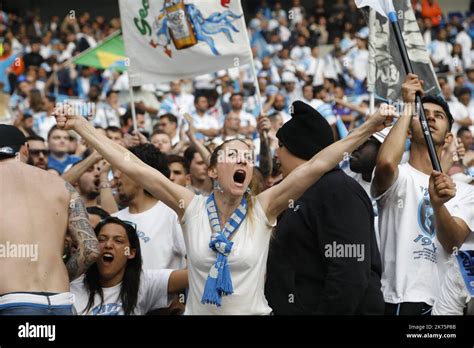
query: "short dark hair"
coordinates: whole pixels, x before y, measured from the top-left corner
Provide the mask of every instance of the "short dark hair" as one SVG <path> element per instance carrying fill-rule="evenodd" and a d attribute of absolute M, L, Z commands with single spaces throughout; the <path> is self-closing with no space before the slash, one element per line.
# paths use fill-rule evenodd
<path fill-rule="evenodd" d="M 317 85 L 319 86 L 315 86 L 313 90 L 314 91 L 314 95 L 316 95 L 325 90 L 324 86 L 322 85 Z"/>
<path fill-rule="evenodd" d="M 236 96 L 242 96 L 240 97 L 244 98 L 244 94 L 241 92 L 235 92 L 233 93 L 232 93 L 229 99 L 230 100 L 231 100 Z"/>
<path fill-rule="evenodd" d="M 155 148 L 150 142 L 145 144 L 138 145 L 129 149 L 131 153 L 132 153 L 136 156 L 142 161 L 146 164 L 157 170 L 166 177 L 168 178 L 170 177 L 170 173 L 167 160 L 166 155 L 161 153 L 159 149 Z"/>
<path fill-rule="evenodd" d="M 192 146 L 190 146 L 185 150 L 183 155 L 186 160 L 191 164 L 195 154 L 196 153 L 198 152 L 196 148 Z"/>
<path fill-rule="evenodd" d="M 61 129 L 56 125 L 54 125 L 49 131 L 47 137 L 48 142 L 53 132 L 57 130 L 63 131 L 67 132 L 67 130 Z"/>
<path fill-rule="evenodd" d="M 454 121 L 454 119 L 451 113 L 448 105 L 445 100 L 438 96 L 428 95 L 421 97 L 421 100 L 422 104 L 429 103 L 435 104 L 439 106 L 443 109 L 447 116 L 448 117 L 449 129 L 450 131 Z"/>
<path fill-rule="evenodd" d="M 122 121 L 123 125 L 126 125 L 128 121 L 129 120 L 133 118 L 131 108 L 128 108 L 126 112 L 122 117 Z M 135 107 L 135 111 L 136 115 L 142 114 L 143 115 L 145 114 L 145 110 L 144 109 L 139 107 Z"/>
<path fill-rule="evenodd" d="M 168 155 L 168 165 L 170 165 L 173 163 L 180 163 L 183 167 L 185 171 L 185 174 L 189 174 L 190 170 L 190 162 L 185 158 L 181 156 L 175 155 Z"/>
<path fill-rule="evenodd" d="M 471 88 L 464 87 L 463 87 L 459 89 L 457 95 L 460 96 L 465 94 L 469 94 L 471 97 L 472 93 L 470 89 Z"/>
<path fill-rule="evenodd" d="M 44 144 L 45 140 L 43 137 L 42 137 L 36 134 L 32 134 L 25 139 L 28 141 L 42 141 Z"/>
<path fill-rule="evenodd" d="M 469 128 L 470 127 L 465 126 L 461 126 L 458 130 L 456 136 L 459 137 L 465 132 L 471 132 Z"/>
<path fill-rule="evenodd" d="M 109 126 L 105 129 L 107 133 L 108 131 L 117 133 L 119 133 L 117 132 L 122 133 L 122 131 L 119 127 L 113 126 Z"/>
<path fill-rule="evenodd" d="M 109 90 L 106 94 L 107 99 L 111 94 L 118 94 L 118 92 L 114 90 Z"/>
<path fill-rule="evenodd" d="M 177 124 L 178 122 L 178 120 L 176 116 L 170 113 L 167 113 L 160 116 L 160 119 L 163 119 L 164 118 L 169 120 L 169 122 Z"/>
<path fill-rule="evenodd" d="M 205 94 L 202 94 L 198 95 L 195 97 L 194 104 L 197 104 L 200 98 L 205 98 L 207 102 L 208 101 L 209 103 L 209 99 Z"/>

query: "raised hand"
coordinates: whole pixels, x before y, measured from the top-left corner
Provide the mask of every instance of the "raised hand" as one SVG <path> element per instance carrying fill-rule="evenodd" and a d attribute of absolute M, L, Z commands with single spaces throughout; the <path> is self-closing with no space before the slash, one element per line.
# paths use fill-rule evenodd
<path fill-rule="evenodd" d="M 404 102 L 407 103 L 414 103 L 416 98 L 416 94 L 419 93 L 423 94 L 423 90 L 424 82 L 423 80 L 419 80 L 418 76 L 414 74 L 408 74 L 405 79 L 404 83 L 402 85 L 402 97 Z"/>
<path fill-rule="evenodd" d="M 433 171 L 430 177 L 429 182 L 429 190 L 430 200 L 433 207 L 439 207 L 451 199 L 456 196 L 456 185 L 450 176 L 446 174 L 435 171 Z"/>
<path fill-rule="evenodd" d="M 374 133 L 382 130 L 392 124 L 393 119 L 399 117 L 398 113 L 396 111 L 395 106 L 386 104 L 382 104 L 379 108 L 374 114 L 370 116 L 366 122 L 370 125 L 371 128 Z"/>
<path fill-rule="evenodd" d="M 257 119 L 257 130 L 259 134 L 263 134 L 268 133 L 271 129 L 271 123 L 268 117 L 263 115 L 260 115 Z"/>
<path fill-rule="evenodd" d="M 67 107 L 56 107 L 52 113 L 52 114 L 56 119 L 56 121 L 58 128 L 66 130 L 71 130 L 69 129 L 75 130 L 82 123 L 87 121 L 84 117 L 75 115 L 71 115 L 67 113 Z"/>

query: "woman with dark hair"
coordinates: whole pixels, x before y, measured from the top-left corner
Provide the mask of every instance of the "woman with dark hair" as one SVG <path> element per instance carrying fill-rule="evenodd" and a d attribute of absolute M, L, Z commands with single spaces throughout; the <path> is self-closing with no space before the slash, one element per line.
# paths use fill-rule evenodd
<path fill-rule="evenodd" d="M 183 290 L 187 287 L 187 270 L 142 270 L 142 259 L 139 240 L 135 225 L 115 217 L 107 217 L 96 226 L 95 232 L 99 241 L 100 255 L 96 263 L 91 266 L 84 275 L 70 283 L 70 290 L 75 296 L 75 302 L 74 306 L 78 314 L 83 315 L 142 315 L 151 310 L 169 306 L 168 293 L 174 293 Z"/>
<path fill-rule="evenodd" d="M 272 230 L 276 223 L 277 216 L 285 210 L 324 174 L 334 168 L 345 156 L 366 141 L 369 136 L 385 127 L 395 114 L 394 107 L 387 107 L 384 111 L 375 113 L 359 128 L 343 139 L 326 147 L 307 162 L 301 165 L 277 185 L 257 195 L 252 195 L 249 186 L 252 179 L 253 157 L 248 145 L 244 141 L 234 140 L 225 142 L 216 148 L 211 157 L 208 173 L 215 185 L 210 196 L 197 195 L 187 189 L 172 182 L 157 171 L 143 163 L 126 149 L 97 132 L 83 116 L 56 114 L 58 127 L 75 130 L 113 166 L 134 180 L 143 184 L 144 188 L 176 212 L 182 226 L 188 257 L 189 279 L 189 291 L 185 314 L 260 314 L 267 315 L 272 312 L 264 295 L 264 285 L 269 244 Z M 314 117 L 315 109 L 309 112 L 305 103 L 297 101 L 293 105 L 293 113 L 303 117 Z"/>

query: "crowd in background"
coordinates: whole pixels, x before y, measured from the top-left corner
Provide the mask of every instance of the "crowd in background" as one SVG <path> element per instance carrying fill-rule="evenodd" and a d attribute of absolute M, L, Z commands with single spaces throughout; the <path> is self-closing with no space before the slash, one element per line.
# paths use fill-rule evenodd
<path fill-rule="evenodd" d="M 330 125 L 335 139 L 344 138 L 348 132 L 360 126 L 369 115 L 369 96 L 367 90 L 369 32 L 362 14 L 352 1 L 335 0 L 331 1 L 315 0 L 312 7 L 304 8 L 299 0 L 294 0 L 289 8 L 283 7 L 280 1 L 261 1 L 256 13 L 246 18 L 266 119 L 260 119 L 252 72 L 248 65 L 171 83 L 144 85 L 135 89 L 138 132 L 134 132 L 127 73 L 75 65 L 70 60 L 85 50 L 95 46 L 120 28 L 120 19 L 95 16 L 88 12 L 55 16 L 43 21 L 35 11 L 24 14 L 0 12 L 0 122 L 14 124 L 28 137 L 31 164 L 61 176 L 75 186 L 89 208 L 100 206 L 106 213 L 129 219 L 134 212 L 142 213 L 140 204 L 147 196 L 138 183 L 133 184 L 119 172 L 115 171 L 87 144 L 75 132 L 58 129 L 53 114 L 56 104 L 68 100 L 79 100 L 94 105 L 93 125 L 115 142 L 133 150 L 176 183 L 200 194 L 209 194 L 214 187 L 208 175 L 209 153 L 226 140 L 243 139 L 254 151 L 255 162 L 253 191 L 258 194 L 282 179 L 276 154 L 279 144 L 276 134 L 280 127 L 291 118 L 293 101 L 300 100 L 310 105 L 320 113 Z M 445 146 L 448 156 L 457 151 L 458 158 L 447 159 L 449 175 L 469 184 L 474 184 L 474 50 L 472 46 L 474 35 L 474 12 L 464 9 L 456 13 L 443 13 L 436 1 L 412 0 L 416 17 L 437 74 L 442 92 L 454 118 L 452 132 L 458 140 Z M 144 249 L 144 265 L 151 268 L 179 268 L 184 266 L 185 250 L 179 232 L 173 233 L 162 249 L 170 252 L 160 260 Z M 163 222 L 151 222 L 152 216 L 141 221 L 157 231 Z M 155 216 L 171 216 L 160 206 L 155 206 Z M 144 243 L 154 232 L 144 231 L 139 240 Z"/>

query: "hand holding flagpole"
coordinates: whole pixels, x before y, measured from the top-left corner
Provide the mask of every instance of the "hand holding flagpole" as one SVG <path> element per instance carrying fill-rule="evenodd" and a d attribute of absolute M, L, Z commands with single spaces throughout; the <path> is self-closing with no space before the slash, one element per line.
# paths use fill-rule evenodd
<path fill-rule="evenodd" d="M 367 6 L 372 8 L 381 15 L 388 18 L 392 26 L 401 55 L 404 67 L 407 74 L 414 74 L 414 72 L 409 57 L 395 9 L 391 0 L 355 0 L 356 6 L 359 8 Z M 436 151 L 425 113 L 422 103 L 421 94 L 417 92 L 416 99 L 416 103 L 418 104 L 419 116 L 421 126 L 428 149 L 429 154 L 433 169 L 439 172 L 443 172 Z"/>

